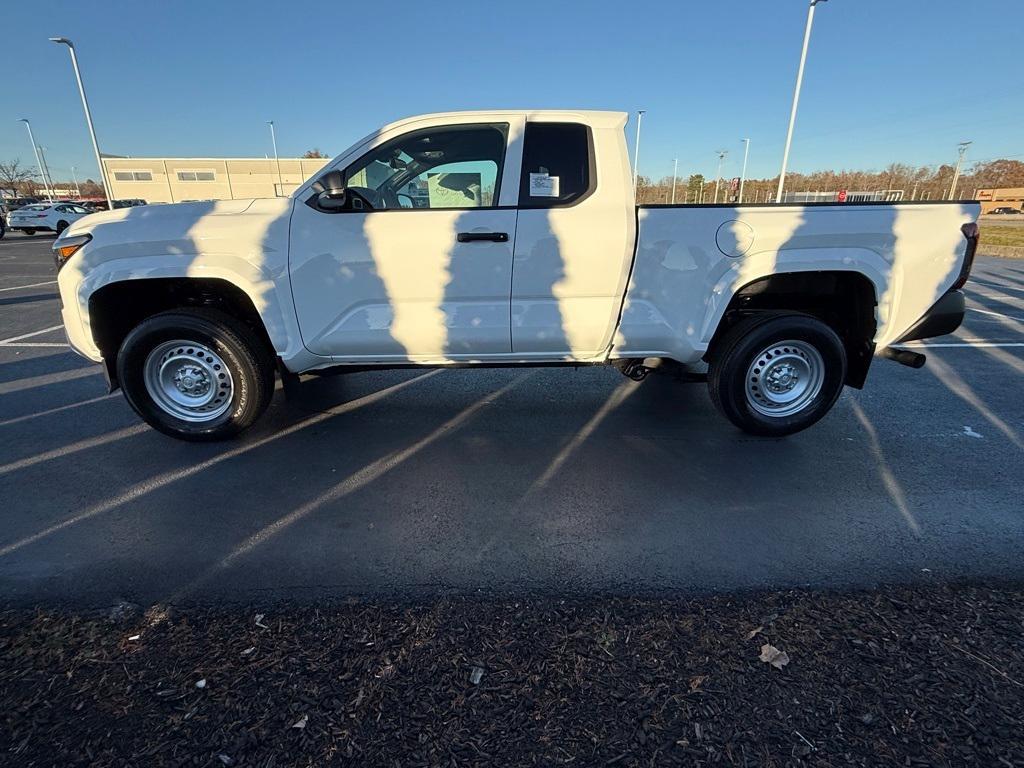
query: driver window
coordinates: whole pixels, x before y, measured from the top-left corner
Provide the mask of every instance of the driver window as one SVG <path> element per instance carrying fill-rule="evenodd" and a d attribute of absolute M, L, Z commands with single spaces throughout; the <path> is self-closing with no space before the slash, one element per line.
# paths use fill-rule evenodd
<path fill-rule="evenodd" d="M 493 207 L 497 204 L 508 129 L 508 124 L 476 124 L 429 128 L 403 135 L 373 150 L 346 170 L 346 187 L 363 198 L 370 208 L 377 210 L 404 208 L 428 209 Z"/>

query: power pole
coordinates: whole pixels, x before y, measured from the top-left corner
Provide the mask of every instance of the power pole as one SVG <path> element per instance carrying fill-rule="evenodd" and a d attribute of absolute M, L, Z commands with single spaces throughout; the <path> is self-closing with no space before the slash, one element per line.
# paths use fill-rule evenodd
<path fill-rule="evenodd" d="M 955 199 L 954 198 L 964 158 L 968 148 L 972 142 L 970 141 L 963 141 L 958 144 L 958 157 L 954 172 L 953 178 L 948 197 L 949 200 Z"/>
<path fill-rule="evenodd" d="M 671 204 L 675 205 L 676 187 L 677 176 L 678 166 L 678 158 L 675 158 L 674 161 L 673 172 L 672 187 L 671 200 Z"/>
<path fill-rule="evenodd" d="M 25 123 L 34 152 L 41 180 L 47 195 L 48 199 L 52 200 L 53 196 L 48 183 L 46 175 L 44 171 L 42 162 L 40 158 L 39 148 L 35 141 L 29 120 L 25 118 L 20 118 L 19 121 Z"/>
<path fill-rule="evenodd" d="M 278 183 L 278 191 L 275 192 L 275 197 L 283 196 L 283 183 L 280 163 L 276 141 L 276 135 L 274 121 L 266 121 L 270 128 L 275 161 L 277 169 Z"/>
<path fill-rule="evenodd" d="M 715 196 L 714 201 L 716 205 L 718 202 L 721 178 L 721 170 L 724 158 L 728 154 L 728 150 L 718 150 L 717 152 L 719 160 L 716 175 Z"/>
<path fill-rule="evenodd" d="M 633 176 L 633 185 L 634 197 L 636 196 L 638 180 L 638 165 L 641 129 L 642 118 L 646 110 L 639 110 L 637 113 L 637 121 L 634 153 Z"/>
<path fill-rule="evenodd" d="M 40 145 L 39 150 L 42 161 L 42 165 L 46 176 L 46 180 L 53 196 L 56 197 L 52 176 L 49 169 L 45 154 L 46 148 Z"/>
<path fill-rule="evenodd" d="M 742 139 L 745 145 L 744 156 L 742 167 L 738 195 L 738 203 L 742 204 L 743 200 L 744 188 L 749 150 L 750 142 L 749 138 Z"/>

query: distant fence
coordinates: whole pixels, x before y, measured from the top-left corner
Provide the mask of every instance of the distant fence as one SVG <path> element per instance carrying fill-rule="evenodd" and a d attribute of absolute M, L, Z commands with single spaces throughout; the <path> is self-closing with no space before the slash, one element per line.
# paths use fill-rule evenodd
<path fill-rule="evenodd" d="M 888 190 L 860 191 L 801 191 L 784 192 L 783 203 L 818 203 L 841 202 L 851 203 L 866 202 L 896 202 L 904 199 L 904 189 L 890 189 Z"/>

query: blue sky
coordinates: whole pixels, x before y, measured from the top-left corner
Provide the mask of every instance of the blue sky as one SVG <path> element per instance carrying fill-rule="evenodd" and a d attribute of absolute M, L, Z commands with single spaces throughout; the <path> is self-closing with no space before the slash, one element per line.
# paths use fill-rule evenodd
<path fill-rule="evenodd" d="M 263 156 L 271 151 L 266 120 L 275 120 L 282 157 L 317 146 L 333 155 L 383 122 L 422 112 L 462 109 L 575 107 L 645 111 L 639 171 L 657 177 L 670 174 L 675 156 L 682 174 L 714 175 L 717 148 L 730 150 L 723 175 L 739 175 L 743 136 L 751 137 L 750 177 L 771 176 L 778 172 L 806 13 L 806 0 L 665 0 L 661 2 L 447 2 L 235 2 L 141 2 L 56 0 L 45 10 L 30 2 L 7 3 L 3 12 L 4 89 L 0 101 L 0 159 L 32 163 L 32 151 L 20 117 L 29 117 L 56 179 L 67 178 L 73 164 L 81 177 L 97 175 L 67 52 L 46 39 L 60 34 L 76 41 L 102 149 L 107 153 L 143 156 Z M 1024 3 L 1019 0 L 831 0 L 818 4 L 789 169 L 797 171 L 833 168 L 877 169 L 895 161 L 926 165 L 953 161 L 958 140 L 974 140 L 968 160 L 1024 156 Z"/>

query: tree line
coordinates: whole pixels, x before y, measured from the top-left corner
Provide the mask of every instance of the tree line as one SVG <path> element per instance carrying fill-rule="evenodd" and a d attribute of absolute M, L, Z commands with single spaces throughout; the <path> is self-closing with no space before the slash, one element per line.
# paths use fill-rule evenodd
<path fill-rule="evenodd" d="M 953 165 L 917 166 L 895 163 L 880 171 L 824 170 L 808 174 L 787 172 L 785 188 L 787 192 L 815 192 L 903 190 L 903 200 L 944 200 L 949 193 L 955 170 Z M 1016 187 L 1024 187 L 1024 162 L 1007 158 L 975 163 L 960 173 L 956 198 L 972 198 L 977 189 Z M 676 178 L 675 202 L 714 202 L 716 181 L 699 174 Z M 637 181 L 637 198 L 640 203 L 664 203 L 672 200 L 672 175 L 656 180 L 640 175 Z M 744 184 L 744 202 L 764 202 L 773 200 L 778 184 L 778 175 L 772 178 L 747 179 Z M 718 202 L 731 202 L 730 178 L 723 178 L 719 186 Z"/>

